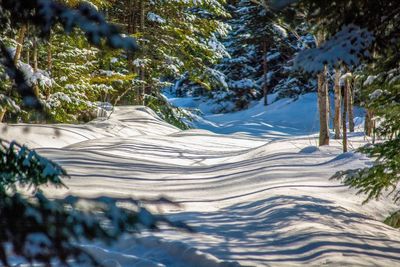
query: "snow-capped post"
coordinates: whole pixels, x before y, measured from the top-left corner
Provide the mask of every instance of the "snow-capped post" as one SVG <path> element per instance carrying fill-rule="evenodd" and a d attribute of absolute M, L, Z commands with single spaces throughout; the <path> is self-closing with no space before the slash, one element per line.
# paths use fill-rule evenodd
<path fill-rule="evenodd" d="M 335 80 L 334 84 L 335 106 L 334 123 L 335 139 L 340 139 L 341 133 L 341 106 L 342 98 L 341 93 L 340 82 L 341 72 L 340 67 L 336 67 L 335 70 Z"/>
<path fill-rule="evenodd" d="M 343 88 L 344 88 L 343 98 L 344 96 L 343 103 L 343 107 L 344 105 L 342 116 L 343 138 L 343 152 L 346 153 L 348 149 L 347 146 L 347 124 L 348 98 L 349 94 L 348 93 L 348 87 L 347 82 L 346 80 Z"/>
<path fill-rule="evenodd" d="M 348 96 L 348 107 L 349 125 L 349 130 L 350 132 L 354 132 L 355 131 L 354 114 L 354 94 L 353 77 L 351 73 L 349 73 L 349 77 L 347 79 L 347 84 L 348 88 L 347 91 L 349 95 Z"/>
<path fill-rule="evenodd" d="M 347 95 L 347 103 L 348 104 L 343 107 L 347 110 L 348 117 L 349 129 L 350 132 L 354 132 L 355 128 L 354 119 L 354 113 L 353 109 L 354 103 L 354 97 L 353 80 L 353 76 L 348 67 L 345 66 L 345 70 L 346 72 L 340 79 L 342 84 L 346 87 L 346 91 L 345 92 Z"/>

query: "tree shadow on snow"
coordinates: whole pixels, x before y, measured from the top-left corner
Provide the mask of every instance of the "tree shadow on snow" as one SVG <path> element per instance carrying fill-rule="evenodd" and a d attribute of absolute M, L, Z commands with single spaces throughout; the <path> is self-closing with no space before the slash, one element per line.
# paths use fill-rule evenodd
<path fill-rule="evenodd" d="M 186 241 L 200 247 L 222 259 L 266 263 L 282 262 L 291 263 L 311 263 L 315 261 L 324 259 L 338 263 L 344 263 L 341 258 L 334 258 L 337 254 L 354 259 L 361 259 L 366 256 L 370 263 L 388 260 L 400 263 L 400 242 L 396 241 L 400 235 L 397 231 L 364 215 L 344 209 L 327 200 L 308 196 L 285 196 L 281 195 L 254 202 L 235 205 L 216 212 L 190 212 L 177 214 L 171 217 L 178 220 L 184 220 L 194 227 L 199 235 L 215 237 L 219 242 L 212 242 L 203 243 L 195 238 L 188 238 Z M 387 233 L 394 233 L 389 237 Z"/>

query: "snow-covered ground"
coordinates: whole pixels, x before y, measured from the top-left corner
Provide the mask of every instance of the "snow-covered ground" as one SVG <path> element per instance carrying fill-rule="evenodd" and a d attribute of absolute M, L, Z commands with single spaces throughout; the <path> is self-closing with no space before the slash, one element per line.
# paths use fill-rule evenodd
<path fill-rule="evenodd" d="M 256 104 L 249 110 L 231 114 L 219 115 L 205 114 L 194 123 L 201 129 L 182 131 L 161 121 L 152 111 L 143 107 L 119 107 L 107 121 L 97 120 L 85 125 L 72 126 L 68 125 L 0 125 L 1 138 L 13 139 L 37 149 L 42 154 L 58 162 L 67 169 L 72 178 L 65 181 L 70 190 L 46 190 L 49 196 L 58 196 L 68 193 L 86 196 L 105 195 L 123 197 L 127 196 L 140 197 L 166 196 L 181 204 L 180 208 L 164 206 L 159 208 L 173 220 L 182 220 L 188 223 L 195 229 L 196 233 L 182 233 L 168 228 L 158 233 L 145 233 L 139 238 L 127 236 L 111 248 L 96 244 L 84 245 L 110 266 L 266 266 L 400 266 L 400 232 L 382 223 L 382 219 L 396 208 L 388 199 L 361 205 L 363 198 L 337 181 L 328 180 L 336 171 L 364 166 L 370 162 L 364 156 L 351 152 L 342 155 L 340 141 L 333 141 L 330 147 L 317 148 L 315 132 L 317 128 L 315 95 L 309 94 L 301 97 L 296 103 L 291 100 L 280 100 L 265 108 L 260 104 Z M 351 143 L 355 148 L 365 142 L 362 133 L 356 133 L 351 136 Z M 170 100 L 176 104 L 185 103 L 196 107 L 193 98 Z"/>

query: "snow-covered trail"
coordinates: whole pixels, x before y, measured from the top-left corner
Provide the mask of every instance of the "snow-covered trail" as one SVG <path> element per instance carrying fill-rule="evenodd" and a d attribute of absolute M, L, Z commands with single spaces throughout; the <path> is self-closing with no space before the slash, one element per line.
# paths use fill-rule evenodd
<path fill-rule="evenodd" d="M 302 135 L 277 138 L 275 127 L 271 136 L 265 135 L 261 138 L 246 136 L 242 134 L 220 135 L 204 130 L 181 131 L 161 121 L 149 109 L 138 107 L 124 107 L 117 110 L 108 121 L 95 121 L 87 125 L 79 126 L 79 136 L 67 135 L 78 126 L 47 126 L 46 129 L 57 128 L 57 133 L 40 131 L 44 128 L 27 126 L 30 130 L 21 130 L 22 126 L 10 126 L 1 132 L 7 140 L 13 138 L 39 148 L 39 152 L 58 162 L 65 167 L 71 176 L 66 182 L 70 190 L 48 190 L 47 194 L 54 196 L 70 193 L 87 196 L 97 195 L 147 197 L 164 195 L 181 204 L 181 208 L 161 207 L 172 219 L 185 221 L 195 228 L 196 234 L 182 233 L 167 229 L 157 234 L 145 233 L 145 237 L 138 240 L 128 237 L 112 247 L 91 246 L 87 248 L 113 266 L 235 266 L 235 262 L 246 266 L 400 266 L 400 232 L 387 226 L 380 221 L 395 208 L 389 201 L 373 202 L 361 206 L 364 197 L 328 178 L 337 171 L 362 166 L 369 160 L 360 155 L 351 153 L 341 154 L 339 142 L 320 150 L 310 145 L 310 137 Z M 362 137 L 355 135 L 352 143 L 362 142 Z"/>

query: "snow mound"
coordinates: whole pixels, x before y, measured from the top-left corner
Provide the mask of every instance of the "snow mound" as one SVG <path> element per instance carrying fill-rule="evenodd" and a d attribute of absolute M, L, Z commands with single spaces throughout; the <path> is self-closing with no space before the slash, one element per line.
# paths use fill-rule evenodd
<path fill-rule="evenodd" d="M 306 147 L 302 149 L 301 149 L 299 153 L 306 154 L 310 154 L 315 153 L 319 151 L 320 151 L 318 147 L 314 146 L 308 146 Z"/>
<path fill-rule="evenodd" d="M 0 123 L 0 129 L 1 137 L 7 140 L 11 140 L 15 139 L 22 144 L 26 144 L 31 148 L 45 147 L 52 148 L 60 148 L 86 141 L 110 137 L 125 137 L 141 135 L 163 135 L 170 134 L 180 131 L 177 128 L 165 122 L 158 117 L 156 113 L 149 108 L 140 106 L 130 107 L 117 107 L 109 119 L 97 119 L 86 124 L 76 125 L 62 124 L 52 125 L 30 124 L 6 124 Z"/>
<path fill-rule="evenodd" d="M 202 252 L 199 250 L 179 241 L 167 241 L 161 238 L 153 236 L 143 237 L 132 237 L 128 236 L 120 240 L 115 246 L 108 248 L 103 248 L 102 246 L 90 245 L 83 245 L 83 247 L 97 259 L 106 259 L 101 263 L 108 267 L 130 267 L 134 266 L 153 267 L 169 266 L 180 267 L 235 267 L 240 266 L 237 262 L 231 261 L 223 261 L 210 254 Z"/>

